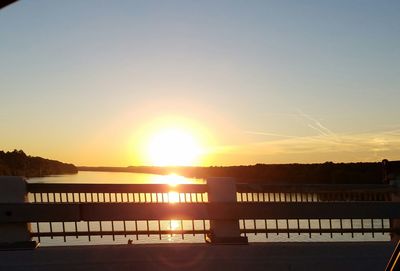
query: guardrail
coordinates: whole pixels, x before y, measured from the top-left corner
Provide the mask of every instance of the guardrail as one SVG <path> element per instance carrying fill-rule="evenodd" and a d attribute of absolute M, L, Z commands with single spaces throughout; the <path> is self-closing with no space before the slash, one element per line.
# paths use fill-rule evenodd
<path fill-rule="evenodd" d="M 8 244 L 35 239 L 39 241 L 60 238 L 65 242 L 75 239 L 87 238 L 91 242 L 94 238 L 112 237 L 112 242 L 119 238 L 120 242 L 133 243 L 132 238 L 138 240 L 140 236 L 157 237 L 161 240 L 179 236 L 190 241 L 207 241 L 213 243 L 246 243 L 248 239 L 252 241 L 260 241 L 261 235 L 266 239 L 285 235 L 289 237 L 305 235 L 309 238 L 328 235 L 329 238 L 346 236 L 352 238 L 369 235 L 373 240 L 378 235 L 390 240 L 389 233 L 394 240 L 400 233 L 400 228 L 397 222 L 400 218 L 400 202 L 391 201 L 399 190 L 395 187 L 386 185 L 370 186 L 332 186 L 326 185 L 292 186 L 236 184 L 233 179 L 218 178 L 209 180 L 207 185 L 188 184 L 175 186 L 152 184 L 25 184 L 24 180 L 5 182 L 0 179 L 0 194 L 14 194 L 14 199 L 3 199 L 0 205 L 0 227 L 5 234 L 0 234 L 0 242 Z M 190 236 L 202 238 L 189 238 Z"/>

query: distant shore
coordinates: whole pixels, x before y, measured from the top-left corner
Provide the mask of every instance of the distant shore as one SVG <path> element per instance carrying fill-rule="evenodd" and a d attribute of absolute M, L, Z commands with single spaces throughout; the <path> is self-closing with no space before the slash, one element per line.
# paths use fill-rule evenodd
<path fill-rule="evenodd" d="M 0 176 L 15 176 L 36 177 L 40 177 L 52 175 L 71 174 L 76 174 L 78 170 L 75 165 L 61 162 L 59 161 L 47 159 L 40 157 L 35 157 L 26 155 L 22 150 L 13 150 L 15 151 L 8 152 L 0 151 Z"/>
<path fill-rule="evenodd" d="M 382 162 L 335 163 L 331 162 L 308 164 L 263 164 L 232 166 L 218 166 L 204 167 L 176 166 L 172 167 L 144 166 L 112 167 L 91 167 L 83 166 L 77 167 L 73 164 L 65 163 L 59 161 L 26 155 L 22 150 L 15 150 L 10 152 L 0 151 L 0 176 L 13 176 L 40 177 L 52 175 L 75 174 L 79 171 L 127 172 L 166 175 L 173 173 L 190 178 L 232 177 L 241 182 L 275 184 L 273 183 L 286 184 L 380 184 L 388 174 L 392 176 L 400 176 L 400 161 L 390 161 L 386 169 L 388 172 L 384 173 Z"/>
<path fill-rule="evenodd" d="M 173 173 L 186 177 L 191 178 L 228 177 L 233 177 L 240 181 L 259 183 L 278 183 L 299 184 L 303 183 L 328 184 L 377 184 L 382 183 L 383 177 L 383 170 L 381 162 L 336 163 L 330 162 L 329 161 L 324 163 L 308 164 L 261 164 L 242 166 L 222 166 L 200 167 L 166 167 L 144 166 L 112 167 L 92 167 L 80 166 L 77 170 L 85 171 L 124 172 L 158 174 L 165 175 Z M 390 169 L 395 172 L 400 172 L 400 161 L 390 161 Z"/>

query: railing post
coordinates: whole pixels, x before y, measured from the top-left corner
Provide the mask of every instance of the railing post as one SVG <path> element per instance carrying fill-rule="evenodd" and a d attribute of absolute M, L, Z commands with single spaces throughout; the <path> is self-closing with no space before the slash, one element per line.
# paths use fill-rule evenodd
<path fill-rule="evenodd" d="M 395 192 L 391 192 L 390 195 L 390 199 L 388 200 L 395 202 L 400 202 L 400 175 L 398 171 L 394 170 L 393 169 L 391 163 L 391 162 L 386 159 L 385 158 L 382 162 L 383 176 L 383 180 L 382 180 L 384 184 L 388 184 L 394 188 L 395 188 Z M 400 219 L 390 219 L 390 228 L 393 229 L 400 229 Z M 400 240 L 400 233 L 398 232 L 392 232 L 391 235 L 391 240 L 396 242 Z"/>
<path fill-rule="evenodd" d="M 390 181 L 390 185 L 391 185 L 396 188 L 396 191 L 391 193 L 391 201 L 396 202 L 400 202 L 400 179 L 398 178 L 395 179 Z M 395 242 L 398 242 L 400 239 L 400 232 L 397 231 L 400 229 L 400 219 L 391 219 L 390 224 L 391 227 L 398 230 L 396 231 L 398 232 L 393 232 L 391 235 L 391 240 Z"/>
<path fill-rule="evenodd" d="M 26 223 L 0 223 L 0 249 L 22 249 L 33 248 L 37 246 L 36 242 L 31 240 L 30 231 L 30 224 Z M 27 201 L 27 195 L 26 182 L 23 177 L 5 177 L 0 177 L 0 203 L 21 203 Z M 5 216 L 12 216 L 12 213 L 6 211 Z"/>
<path fill-rule="evenodd" d="M 210 228 L 211 234 L 207 236 L 211 244 L 247 244 L 248 242 L 247 237 L 240 236 L 240 229 L 238 220 L 210 220 Z M 236 202 L 236 182 L 234 178 L 207 178 L 208 194 L 208 202 Z"/>

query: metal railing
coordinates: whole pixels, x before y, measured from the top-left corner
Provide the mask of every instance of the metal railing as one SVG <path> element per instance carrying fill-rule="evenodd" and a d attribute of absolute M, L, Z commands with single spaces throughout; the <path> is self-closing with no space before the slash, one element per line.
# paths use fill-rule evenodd
<path fill-rule="evenodd" d="M 397 192 L 397 188 L 385 185 L 375 186 L 332 186 L 328 185 L 316 186 L 255 185 L 237 184 L 236 202 L 209 202 L 208 197 L 208 186 L 200 184 L 188 184 L 175 186 L 150 184 L 27 184 L 28 203 L 0 203 L 0 223 L 31 223 L 30 236 L 45 244 L 56 245 L 65 242 L 73 244 L 96 243 L 131 243 L 143 238 L 142 242 L 174 241 L 203 242 L 213 233 L 211 222 L 221 220 L 239 223 L 241 236 L 249 237 L 249 241 L 280 241 L 278 239 L 302 237 L 317 241 L 329 238 L 333 240 L 353 239 L 358 240 L 390 240 L 390 234 L 400 234 L 393 221 L 400 219 L 400 202 L 390 202 L 390 195 Z M 53 241 L 62 238 L 60 243 Z"/>

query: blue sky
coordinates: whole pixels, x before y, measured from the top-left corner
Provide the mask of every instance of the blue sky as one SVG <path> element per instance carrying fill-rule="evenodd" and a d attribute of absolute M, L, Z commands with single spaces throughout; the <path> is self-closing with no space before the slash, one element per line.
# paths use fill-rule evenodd
<path fill-rule="evenodd" d="M 210 164 L 231 164 L 340 161 L 378 161 L 384 158 L 400 159 L 400 1 L 142 1 L 20 1 L 0 11 L 0 88 L 2 104 L 0 111 L 0 149 L 23 149 L 29 153 L 72 162 L 82 165 L 123 165 L 144 163 L 134 149 L 135 131 L 160 116 L 171 115 L 189 119 L 209 132 L 213 136 Z"/>

